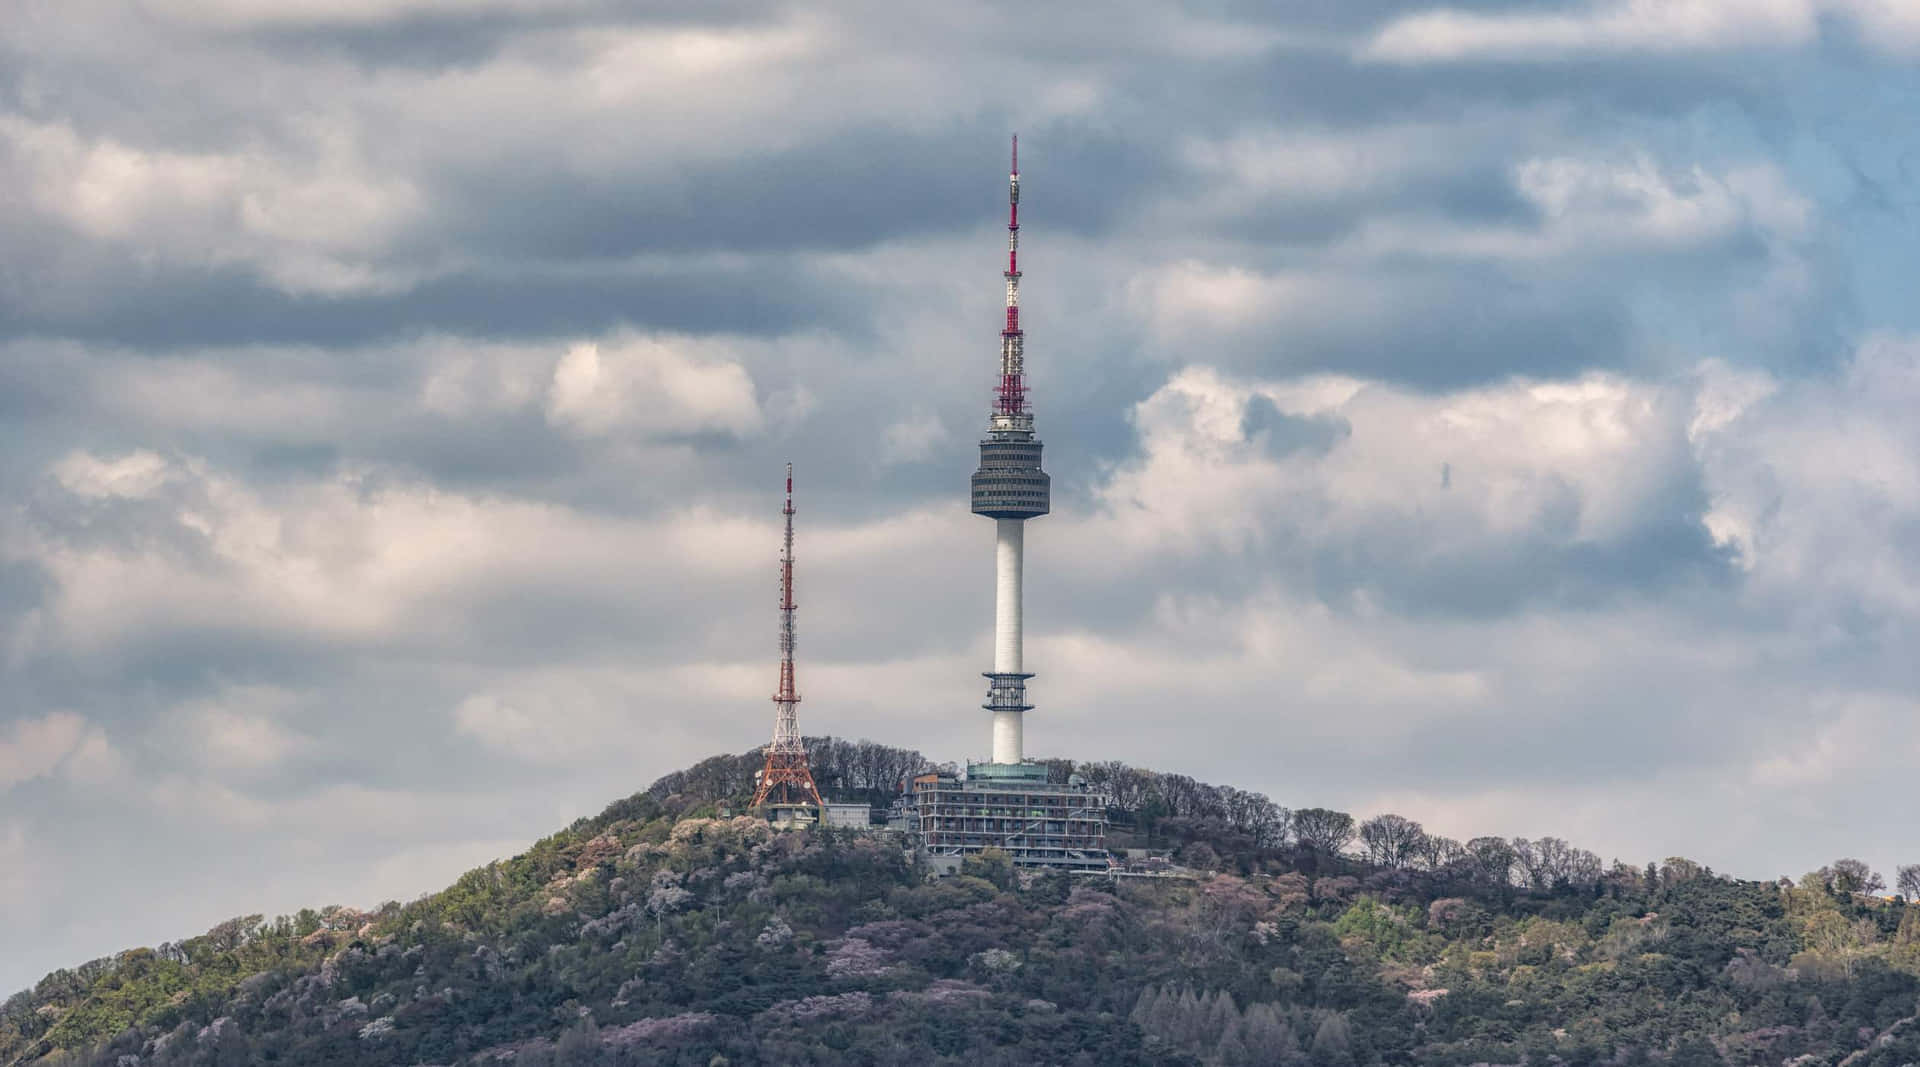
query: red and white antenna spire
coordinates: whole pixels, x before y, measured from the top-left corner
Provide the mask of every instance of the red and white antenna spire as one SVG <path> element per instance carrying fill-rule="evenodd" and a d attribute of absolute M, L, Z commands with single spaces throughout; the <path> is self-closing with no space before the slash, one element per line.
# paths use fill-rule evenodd
<path fill-rule="evenodd" d="M 1024 335 L 1019 322 L 1019 280 L 1021 276 L 1017 262 L 1019 230 L 1019 176 L 1017 150 L 1017 133 L 1012 137 L 1012 160 L 1009 181 L 1008 266 L 1004 276 L 1006 283 L 1006 315 L 1002 338 L 1001 380 L 995 407 L 995 414 L 1009 416 L 1027 415 L 1023 359 Z"/>
<path fill-rule="evenodd" d="M 778 687 L 773 699 L 777 709 L 773 738 L 766 751 L 767 757 L 753 803 L 756 807 L 766 803 L 778 789 L 785 804 L 808 803 L 821 807 L 823 802 L 810 772 L 806 751 L 797 723 L 797 704 L 800 700 L 795 683 L 795 605 L 793 595 L 793 518 L 794 514 L 792 466 L 789 462 L 786 469 L 786 495 L 783 513 L 785 521 L 781 568 L 781 618 L 779 644 L 781 652 Z"/>

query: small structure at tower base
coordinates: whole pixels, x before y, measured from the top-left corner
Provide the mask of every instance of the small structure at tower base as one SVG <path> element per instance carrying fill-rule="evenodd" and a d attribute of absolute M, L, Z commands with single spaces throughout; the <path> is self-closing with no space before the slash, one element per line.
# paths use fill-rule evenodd
<path fill-rule="evenodd" d="M 756 810 L 762 813 L 767 820 L 776 827 L 788 829 L 804 829 L 819 824 L 819 809 L 809 803 L 801 803 L 770 803 L 759 806 Z"/>
<path fill-rule="evenodd" d="M 951 861 L 992 847 L 1006 852 L 1017 866 L 1106 873 L 1112 864 L 1105 843 L 1109 797 L 1075 775 L 1065 783 L 1051 782 L 1045 765 L 1026 763 L 969 763 L 964 774 L 929 773 L 915 777 L 896 807 L 895 824 L 913 834 L 930 859 Z"/>

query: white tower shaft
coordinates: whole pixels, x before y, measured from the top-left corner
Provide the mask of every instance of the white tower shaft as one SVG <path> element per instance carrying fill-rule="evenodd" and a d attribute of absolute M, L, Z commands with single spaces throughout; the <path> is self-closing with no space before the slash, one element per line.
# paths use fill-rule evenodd
<path fill-rule="evenodd" d="M 1022 596 L 1024 521 L 1016 519 L 998 519 L 996 525 L 996 633 L 993 673 L 1023 673 Z"/>
<path fill-rule="evenodd" d="M 994 674 L 1023 674 L 1022 600 L 1024 520 L 1003 518 L 996 521 L 996 550 L 995 649 L 993 669 Z M 1020 763 L 1023 758 L 1023 712 L 1016 710 L 995 710 L 993 721 L 993 763 Z"/>

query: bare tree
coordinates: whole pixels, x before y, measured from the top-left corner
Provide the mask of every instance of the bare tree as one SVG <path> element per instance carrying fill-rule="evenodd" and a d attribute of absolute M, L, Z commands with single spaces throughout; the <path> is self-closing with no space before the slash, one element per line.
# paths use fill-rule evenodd
<path fill-rule="evenodd" d="M 1569 850 L 1559 876 L 1562 883 L 1589 890 L 1600 883 L 1606 869 L 1600 857 L 1589 850 L 1574 848 Z"/>
<path fill-rule="evenodd" d="M 1920 901 L 1920 864 L 1901 865 L 1897 870 L 1896 883 L 1899 893 L 1906 897 L 1909 901 Z"/>
<path fill-rule="evenodd" d="M 1515 872 L 1520 883 L 1536 890 L 1545 889 L 1550 885 L 1544 863 L 1534 842 L 1526 838 L 1514 837 L 1510 842 Z M 1543 839 L 1543 844 L 1553 839 Z"/>
<path fill-rule="evenodd" d="M 1058 785 L 1067 783 L 1072 776 L 1079 772 L 1076 764 L 1071 758 L 1052 757 L 1042 758 L 1037 761 L 1048 769 L 1048 782 Z"/>
<path fill-rule="evenodd" d="M 1115 806 L 1125 811 L 1139 811 L 1144 804 L 1153 783 L 1148 773 L 1118 761 L 1082 764 L 1081 772 L 1089 782 L 1105 790 L 1112 799 Z"/>
<path fill-rule="evenodd" d="M 1355 825 L 1352 816 L 1346 813 L 1320 808 L 1308 808 L 1295 811 L 1293 817 L 1293 832 L 1301 847 L 1321 855 L 1334 855 L 1340 853 L 1355 837 Z"/>
<path fill-rule="evenodd" d="M 1459 841 L 1440 835 L 1427 834 L 1423 839 L 1417 856 L 1420 866 L 1429 871 L 1440 871 L 1461 860 L 1465 853 L 1465 848 Z"/>
<path fill-rule="evenodd" d="M 1420 823 L 1395 814 L 1384 814 L 1363 822 L 1359 828 L 1359 837 L 1370 861 L 1377 865 L 1400 869 L 1411 865 L 1427 837 Z"/>
<path fill-rule="evenodd" d="M 1210 788 L 1185 775 L 1173 774 L 1160 774 L 1155 776 L 1154 789 L 1166 807 L 1169 814 L 1179 816 L 1193 816 L 1202 814 L 1202 808 L 1206 806 L 1200 798 L 1201 791 Z"/>
<path fill-rule="evenodd" d="M 1544 837 L 1531 842 L 1523 838 L 1513 838 L 1512 845 L 1517 864 L 1525 881 L 1531 888 L 1542 891 L 1567 886 L 1590 888 L 1599 881 L 1603 868 L 1601 860 L 1592 852 L 1574 847 L 1560 838 Z"/>
<path fill-rule="evenodd" d="M 1510 885 L 1517 860 L 1512 845 L 1504 839 L 1497 837 L 1480 837 L 1469 840 L 1465 845 L 1464 863 L 1471 878 L 1489 887 Z"/>
<path fill-rule="evenodd" d="M 1287 839 L 1291 823 L 1292 813 L 1286 808 L 1274 803 L 1261 795 L 1249 811 L 1246 829 L 1251 833 L 1257 844 L 1264 848 L 1274 848 L 1283 845 Z"/>

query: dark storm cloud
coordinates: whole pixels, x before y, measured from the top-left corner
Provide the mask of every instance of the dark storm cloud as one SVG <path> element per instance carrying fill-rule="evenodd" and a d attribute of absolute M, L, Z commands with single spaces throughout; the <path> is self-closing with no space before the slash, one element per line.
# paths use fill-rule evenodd
<path fill-rule="evenodd" d="M 985 178 L 995 170 L 983 162 L 1006 151 L 1007 121 L 996 114 L 928 132 L 866 126 L 789 148 L 688 167 L 669 179 L 637 180 L 618 174 L 557 173 L 547 166 L 500 167 L 450 176 L 439 205 L 445 234 L 488 254 L 554 260 L 591 260 L 647 253 L 691 251 L 783 252 L 799 250 L 841 252 L 920 235 L 972 229 L 1004 208 L 1004 192 Z M 1064 125 L 1028 131 L 1029 143 L 1046 144 L 1039 157 L 1052 173 L 1079 173 L 1093 177 L 1066 196 L 1043 197 L 1048 227 L 1086 234 L 1102 234 L 1168 178 L 1168 168 L 1143 144 L 1116 133 Z"/>
<path fill-rule="evenodd" d="M 1257 394 L 1248 400 L 1241 422 L 1241 431 L 1248 440 L 1260 442 L 1274 455 L 1281 456 L 1300 450 L 1324 453 L 1339 441 L 1351 435 L 1352 425 L 1341 417 L 1324 415 L 1296 416 L 1280 412 L 1269 396 Z"/>
<path fill-rule="evenodd" d="M 1558 287 L 1530 284 L 1497 271 L 1461 269 L 1444 274 L 1420 274 L 1412 285 L 1391 287 L 1389 305 L 1377 319 L 1336 324 L 1324 333 L 1307 325 L 1287 348 L 1256 348 L 1244 353 L 1242 366 L 1269 374 L 1330 371 L 1403 382 L 1423 388 L 1461 387 L 1496 381 L 1518 374 L 1557 376 L 1575 373 L 1584 368 L 1631 365 L 1637 356 L 1626 342 L 1628 331 L 1622 311 L 1606 302 L 1589 302 Z"/>
<path fill-rule="evenodd" d="M 652 3 L 636 5 L 608 0 L 584 0 L 537 9 L 442 8 L 415 12 L 394 18 L 365 21 L 321 17 L 276 21 L 237 31 L 257 46 L 289 58 L 341 59 L 367 70 L 391 68 L 437 69 L 478 65 L 494 57 L 516 38 L 542 31 L 612 25 L 711 28 L 736 26 L 761 21 L 780 11 L 781 5 L 760 0 L 717 0 L 692 4 Z"/>
<path fill-rule="evenodd" d="M 1556 508 L 1540 515 L 1534 528 L 1487 543 L 1451 548 L 1432 545 L 1430 528 L 1413 521 L 1403 528 L 1380 527 L 1349 539 L 1328 539 L 1287 528 L 1311 517 L 1313 500 L 1290 501 L 1285 512 L 1256 513 L 1276 531 L 1270 542 L 1243 551 L 1156 562 L 1150 571 L 1133 573 L 1128 583 L 1103 584 L 1093 574 L 1060 590 L 1087 630 L 1122 637 L 1135 631 L 1156 610 L 1169 588 L 1190 596 L 1234 598 L 1263 583 L 1280 580 L 1338 614 L 1384 610 L 1406 620 L 1503 620 L 1534 611 L 1596 611 L 1653 596 L 1715 596 L 1732 588 L 1737 574 L 1727 551 L 1701 530 L 1701 505 L 1650 514 L 1646 524 L 1603 542 L 1580 538 L 1571 531 L 1580 500 L 1571 491 Z M 1317 449 L 1339 431 L 1331 426 L 1308 424 L 1290 451 Z"/>
<path fill-rule="evenodd" d="M 177 271 L 133 277 L 115 269 L 98 280 L 100 304 L 62 298 L 60 307 L 0 306 L 0 332 L 9 339 L 53 336 L 158 349 L 274 343 L 289 344 L 354 345 L 433 332 L 453 332 L 491 338 L 522 338 L 598 332 L 629 324 L 693 332 L 781 333 L 802 328 L 847 325 L 848 306 L 830 297 L 827 282 L 804 268 L 774 262 L 739 266 L 653 266 L 613 275 L 570 277 L 539 271 L 501 275 L 458 274 L 434 279 L 399 293 L 333 296 L 293 295 L 273 289 L 245 270 Z"/>
<path fill-rule="evenodd" d="M 1494 548 L 1435 552 L 1425 547 L 1418 533 L 1324 549 L 1312 557 L 1310 572 L 1317 595 L 1330 604 L 1350 604 L 1355 593 L 1363 592 L 1405 617 L 1505 618 L 1532 606 L 1588 610 L 1660 590 L 1678 596 L 1687 586 L 1726 587 L 1734 577 L 1727 553 L 1701 529 L 1698 510 L 1664 514 L 1618 540 L 1598 543 L 1574 539 L 1564 531 L 1579 503 L 1570 496 L 1559 515 L 1545 515 L 1538 535 Z"/>

